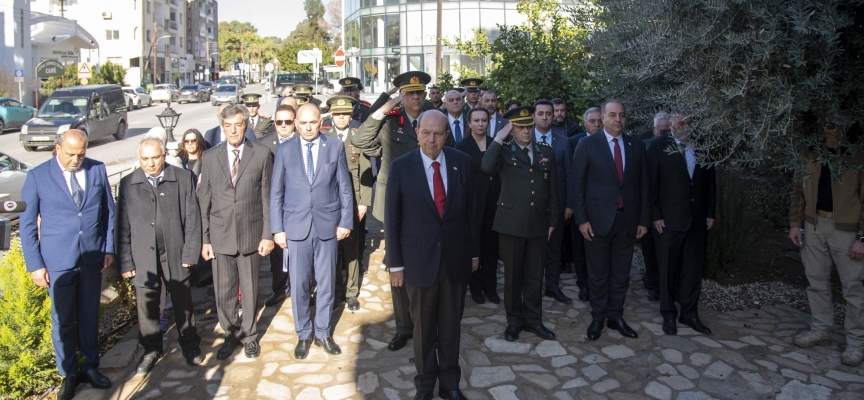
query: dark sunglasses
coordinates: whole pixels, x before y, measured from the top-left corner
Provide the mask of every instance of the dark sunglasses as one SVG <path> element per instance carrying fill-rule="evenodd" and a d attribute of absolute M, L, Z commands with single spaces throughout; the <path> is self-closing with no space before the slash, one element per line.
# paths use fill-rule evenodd
<path fill-rule="evenodd" d="M 186 144 L 195 143 L 198 141 L 195 139 L 191 139 L 189 140 L 184 140 L 185 145 Z"/>
<path fill-rule="evenodd" d="M 294 124 L 294 120 L 275 120 L 274 123 L 278 126 L 289 126 Z"/>

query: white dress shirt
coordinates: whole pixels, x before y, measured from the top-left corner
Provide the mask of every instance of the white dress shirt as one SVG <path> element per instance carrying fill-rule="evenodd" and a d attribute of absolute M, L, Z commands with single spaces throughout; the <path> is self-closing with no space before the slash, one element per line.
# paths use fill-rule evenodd
<path fill-rule="evenodd" d="M 440 174 L 441 174 L 444 186 L 445 196 L 447 192 L 447 176 L 446 163 L 443 150 L 442 150 L 436 159 L 432 159 L 421 151 L 421 157 L 424 167 L 424 169 L 428 186 L 433 199 L 434 201 L 434 170 L 432 163 L 436 161 L 440 163 L 439 168 Z"/>
<path fill-rule="evenodd" d="M 345 143 L 347 143 L 348 138 L 350 134 L 350 130 L 351 129 L 347 128 L 345 130 L 341 131 L 337 129 L 336 130 L 337 139 L 341 134 L 341 140 Z"/>
<path fill-rule="evenodd" d="M 239 156 L 241 161 L 243 159 L 242 156 L 245 145 L 245 138 L 238 147 L 234 147 L 233 145 L 226 143 L 227 154 L 228 158 L 229 172 L 233 174 L 233 165 L 235 157 L 233 150 L 240 150 Z M 239 168 L 239 162 L 238 165 Z"/>
<path fill-rule="evenodd" d="M 545 143 L 549 144 L 551 147 L 552 143 L 552 132 L 551 130 L 545 134 L 543 134 L 536 130 L 536 128 L 535 127 L 534 134 L 535 138 L 535 142 L 539 143 L 544 142 L 543 137 L 545 137 Z"/>
<path fill-rule="evenodd" d="M 626 167 L 626 158 L 625 143 L 623 139 L 623 134 L 618 136 L 618 144 L 621 152 L 622 164 L 622 169 Z M 615 157 L 615 144 L 612 139 L 616 138 L 604 130 L 602 131 L 605 135 L 612 155 L 613 161 Z"/>
<path fill-rule="evenodd" d="M 687 165 L 689 175 L 692 180 L 694 173 L 697 161 L 695 151 L 689 141 L 686 143 L 681 142 L 678 138 L 673 136 L 680 150 L 683 148 L 683 152 Z"/>
<path fill-rule="evenodd" d="M 219 129 L 219 135 L 220 139 L 219 139 L 218 143 L 225 142 L 225 137 L 223 129 L 220 124 Z"/>
<path fill-rule="evenodd" d="M 86 176 L 84 168 L 79 167 L 74 173 L 77 181 L 83 192 L 86 190 Z M 70 193 L 72 193 L 71 178 L 71 171 L 68 171 L 65 167 L 60 164 L 59 157 L 54 157 L 60 167 L 63 174 L 64 180 L 66 181 L 67 187 Z"/>
<path fill-rule="evenodd" d="M 320 134 L 310 142 L 302 138 L 298 142 L 300 143 L 301 151 L 303 158 L 304 173 L 308 160 L 307 154 L 308 148 L 306 145 L 308 143 L 314 143 L 311 149 L 312 157 L 313 169 L 313 173 L 317 171 L 317 163 L 319 150 L 321 142 L 320 139 Z"/>

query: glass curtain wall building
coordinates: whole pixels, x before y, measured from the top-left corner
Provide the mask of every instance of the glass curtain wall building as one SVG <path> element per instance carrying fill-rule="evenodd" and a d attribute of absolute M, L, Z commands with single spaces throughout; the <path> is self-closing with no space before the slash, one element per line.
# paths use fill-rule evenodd
<path fill-rule="evenodd" d="M 392 79 L 403 72 L 420 70 L 435 76 L 435 58 L 437 7 L 436 0 L 344 0 L 344 16 L 343 33 L 347 75 L 358 77 L 362 80 L 365 92 L 381 92 L 390 90 Z M 468 39 L 473 36 L 472 29 L 485 31 L 492 40 L 500 33 L 497 24 L 518 25 L 525 21 L 525 16 L 516 12 L 517 0 L 476 1 L 444 0 L 442 4 L 442 36 L 448 40 L 458 37 Z M 454 65 L 464 65 L 485 74 L 484 60 L 473 59 L 442 45 L 442 69 L 454 72 Z"/>

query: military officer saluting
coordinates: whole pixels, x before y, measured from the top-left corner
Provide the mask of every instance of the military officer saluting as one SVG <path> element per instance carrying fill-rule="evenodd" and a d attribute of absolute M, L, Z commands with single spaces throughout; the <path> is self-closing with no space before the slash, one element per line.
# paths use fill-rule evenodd
<path fill-rule="evenodd" d="M 481 93 L 480 86 L 483 82 L 483 80 L 478 78 L 470 78 L 461 81 L 461 84 L 465 91 L 465 104 L 464 108 L 466 112 L 472 109 L 480 106 L 480 101 Z"/>
<path fill-rule="evenodd" d="M 253 129 L 255 136 L 259 139 L 266 135 L 268 129 L 273 123 L 272 119 L 263 115 L 259 114 L 260 105 L 259 102 L 260 94 L 249 93 L 251 94 L 245 94 L 242 98 L 244 104 L 247 108 L 249 112 L 249 119 L 247 122 L 247 126 Z"/>
<path fill-rule="evenodd" d="M 294 96 L 297 101 L 298 107 L 308 102 L 310 102 L 314 104 L 320 108 L 321 104 L 320 100 L 313 97 L 312 94 L 314 87 L 310 85 L 304 84 L 299 85 L 295 85 L 293 88 L 294 92 Z"/>
<path fill-rule="evenodd" d="M 362 89 L 362 86 L 359 79 L 354 77 L 347 77 L 339 80 L 339 84 L 342 86 L 341 95 L 352 97 L 355 100 L 352 113 L 352 118 L 362 123 L 366 121 L 370 113 L 371 104 L 360 99 L 360 93 Z M 332 112 L 332 105 L 331 107 L 331 114 Z"/>
<path fill-rule="evenodd" d="M 481 168 L 488 175 L 499 175 L 501 182 L 501 192 L 492 229 L 499 233 L 499 252 L 505 268 L 505 296 L 504 300 L 508 324 L 504 334 L 507 341 L 516 341 L 521 330 L 532 332 L 542 339 L 551 340 L 556 336 L 542 324 L 542 286 L 547 244 L 558 218 L 557 189 L 557 170 L 552 147 L 548 144 L 532 142 L 534 106 L 522 106 L 509 111 L 502 116 L 511 121 L 499 131 L 483 157 Z M 504 142 L 508 135 L 512 135 L 512 141 Z"/>

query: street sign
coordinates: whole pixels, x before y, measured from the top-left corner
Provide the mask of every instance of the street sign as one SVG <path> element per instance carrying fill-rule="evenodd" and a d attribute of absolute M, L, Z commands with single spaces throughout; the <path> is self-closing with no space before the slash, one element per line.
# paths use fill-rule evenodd
<path fill-rule="evenodd" d="M 335 65 L 339 67 L 342 67 L 345 63 L 345 54 L 343 50 L 342 49 L 338 49 L 334 55 Z"/>
<path fill-rule="evenodd" d="M 14 70 L 14 78 L 15 82 L 24 82 L 24 74 L 23 70 Z"/>
<path fill-rule="evenodd" d="M 92 70 L 89 64 L 85 62 L 79 62 L 78 65 L 78 78 L 81 79 L 90 79 L 92 76 Z"/>
<path fill-rule="evenodd" d="M 36 71 L 37 77 L 59 77 L 63 75 L 65 69 L 63 65 L 59 62 L 55 60 L 44 60 L 37 66 Z"/>
<path fill-rule="evenodd" d="M 210 70 L 209 68 L 205 68 L 204 71 L 205 74 L 210 74 Z"/>
<path fill-rule="evenodd" d="M 272 72 L 274 69 L 274 65 L 271 63 L 267 63 L 265 66 L 265 71 L 270 72 Z"/>
<path fill-rule="evenodd" d="M 297 64 L 313 64 L 322 62 L 322 53 L 319 48 L 314 48 L 311 50 L 304 50 L 298 51 L 297 56 Z"/>

